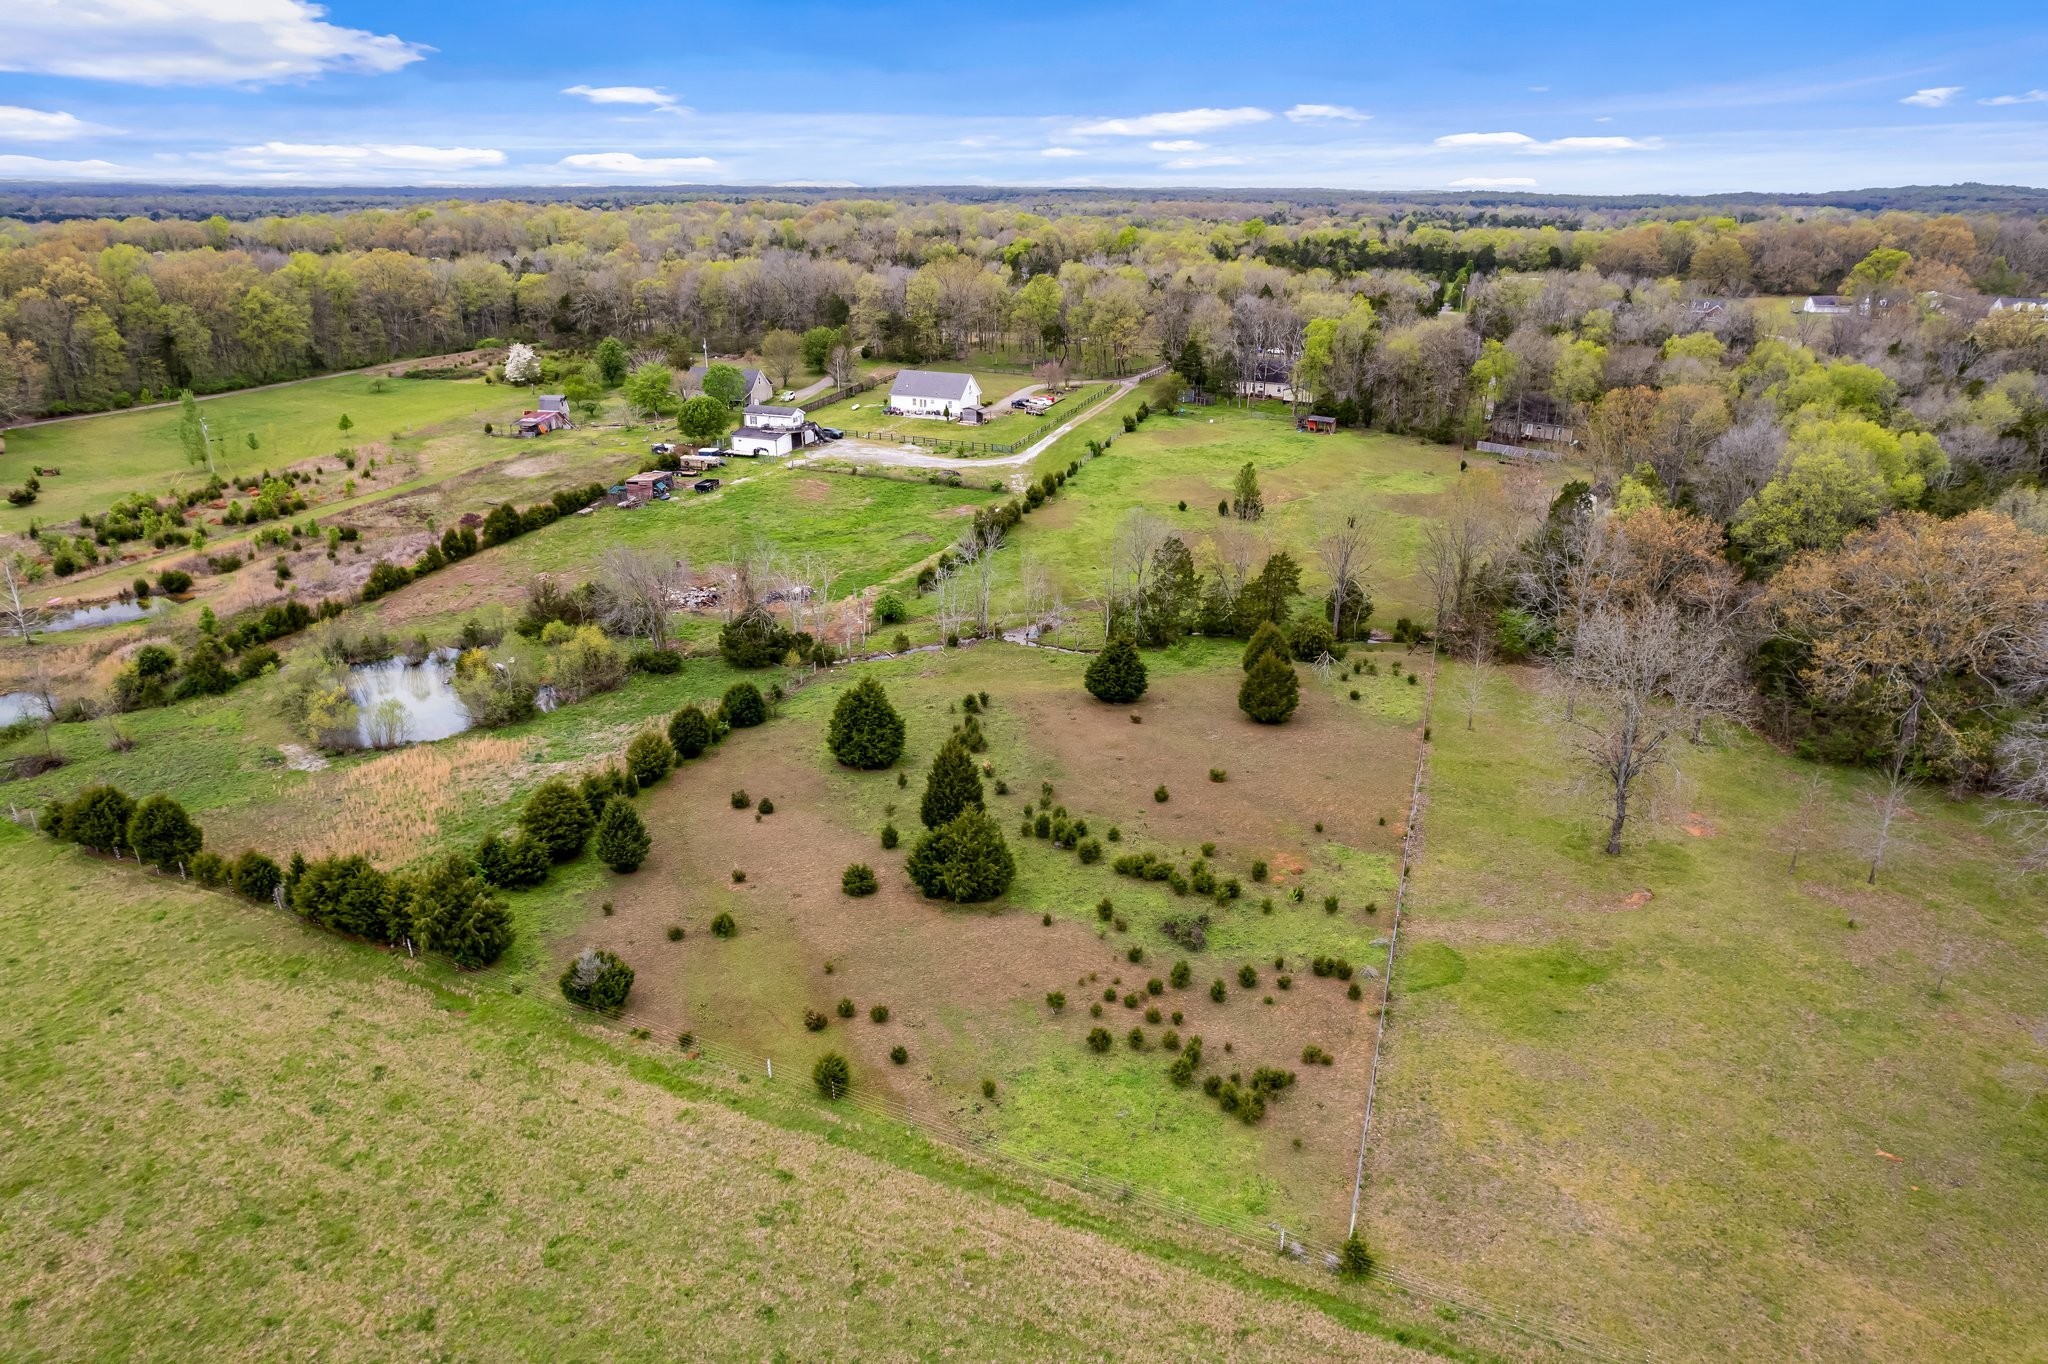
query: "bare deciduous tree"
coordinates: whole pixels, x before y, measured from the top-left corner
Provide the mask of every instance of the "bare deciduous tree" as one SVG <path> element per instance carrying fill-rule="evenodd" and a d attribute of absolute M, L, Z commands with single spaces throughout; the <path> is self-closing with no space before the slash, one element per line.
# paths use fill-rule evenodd
<path fill-rule="evenodd" d="M 1372 540 L 1370 518 L 1362 508 L 1354 505 L 1337 508 L 1325 514 L 1316 538 L 1316 551 L 1319 562 L 1332 581 L 1331 622 L 1334 635 L 1340 640 L 1344 639 L 1344 616 L 1349 585 L 1357 581 L 1367 568 Z"/>
<path fill-rule="evenodd" d="M 1493 516 L 1474 494 L 1462 487 L 1453 494 L 1445 513 L 1424 526 L 1421 571 L 1431 588 L 1435 629 L 1439 635 L 1465 630 L 1476 583 L 1496 540 Z"/>
<path fill-rule="evenodd" d="M 1610 817 L 1605 853 L 1619 855 L 1632 801 L 1645 777 L 1664 761 L 1666 746 L 1681 717 L 1668 698 L 1687 645 L 1676 609 L 1656 603 L 1630 612 L 1602 606 L 1580 624 L 1571 657 L 1573 675 L 1584 694 L 1569 723 L 1579 732 L 1578 747 L 1601 780 Z"/>
<path fill-rule="evenodd" d="M 2036 716 L 2014 727 L 1999 747 L 1995 790 L 2016 805 L 1996 816 L 2013 827 L 2022 845 L 2023 866 L 2030 870 L 2048 870 L 2048 717 Z"/>
<path fill-rule="evenodd" d="M 600 556 L 597 579 L 603 623 L 614 634 L 646 639 L 652 649 L 665 649 L 669 641 L 669 621 L 677 596 L 688 580 L 688 567 L 682 560 L 624 547 L 611 547 Z"/>
<path fill-rule="evenodd" d="M 7 631 L 17 635 L 26 644 L 32 644 L 35 631 L 42 623 L 42 612 L 30 601 L 23 601 L 22 592 L 25 581 L 26 564 L 25 555 L 17 554 L 0 558 L 0 619 L 6 622 Z"/>
<path fill-rule="evenodd" d="M 1464 669 L 1463 680 L 1466 704 L 1466 727 L 1469 732 L 1473 730 L 1476 707 L 1483 694 L 1490 672 L 1493 659 L 1492 638 L 1488 631 L 1472 631 L 1462 654 Z"/>
<path fill-rule="evenodd" d="M 1156 551 L 1171 533 L 1170 527 L 1157 514 L 1134 508 L 1119 524 L 1110 544 L 1107 575 L 1110 586 L 1110 600 L 1106 607 L 1106 629 L 1125 621 L 1133 631 L 1142 634 L 1146 587 Z"/>

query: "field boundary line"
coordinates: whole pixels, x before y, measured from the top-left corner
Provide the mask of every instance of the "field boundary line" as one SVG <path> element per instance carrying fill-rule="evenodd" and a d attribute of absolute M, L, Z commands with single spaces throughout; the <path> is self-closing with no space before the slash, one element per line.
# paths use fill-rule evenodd
<path fill-rule="evenodd" d="M 1363 1168 L 1375 1106 L 1377 1082 L 1387 1029 L 1399 934 L 1421 815 L 1421 802 L 1428 766 L 1434 695 L 1438 679 L 1441 653 L 1439 645 L 1433 640 L 1430 658 L 1430 670 L 1421 716 L 1421 726 L 1407 822 L 1404 830 L 1382 987 L 1356 1163 L 1347 1237 L 1356 1234 L 1362 1190 Z"/>

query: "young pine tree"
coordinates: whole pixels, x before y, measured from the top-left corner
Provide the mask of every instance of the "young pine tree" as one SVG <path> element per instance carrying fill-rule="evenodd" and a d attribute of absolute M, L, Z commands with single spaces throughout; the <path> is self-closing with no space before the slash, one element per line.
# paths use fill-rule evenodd
<path fill-rule="evenodd" d="M 839 763 L 861 770 L 879 770 L 891 766 L 902 755 L 905 727 L 879 682 L 871 677 L 863 679 L 841 696 L 835 706 L 828 732 L 828 746 Z"/>
<path fill-rule="evenodd" d="M 616 872 L 624 874 L 638 869 L 651 847 L 651 841 L 643 822 L 631 802 L 620 796 L 612 796 L 597 823 L 595 838 L 595 850 L 599 859 Z"/>
<path fill-rule="evenodd" d="M 1084 683 L 1088 691 L 1098 699 L 1110 703 L 1131 703 L 1143 695 L 1148 686 L 1146 669 L 1133 643 L 1129 638 L 1120 636 L 1110 640 L 1108 644 L 1091 662 L 1084 676 Z"/>
<path fill-rule="evenodd" d="M 1241 688 L 1239 700 L 1240 707 L 1251 719 L 1263 724 L 1283 724 L 1296 709 L 1299 699 L 1299 683 L 1293 668 L 1282 653 L 1268 651 L 1261 654 L 1251 667 Z"/>
<path fill-rule="evenodd" d="M 983 809 L 983 793 L 980 779 L 967 748 L 957 735 L 945 742 L 931 764 L 920 810 L 921 819 L 928 829 L 936 829 L 948 823 L 966 809 Z"/>

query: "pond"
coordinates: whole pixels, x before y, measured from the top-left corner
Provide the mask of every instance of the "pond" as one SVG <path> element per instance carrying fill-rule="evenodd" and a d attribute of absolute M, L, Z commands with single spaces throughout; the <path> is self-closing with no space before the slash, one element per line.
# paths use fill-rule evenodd
<path fill-rule="evenodd" d="M 44 633 L 56 633 L 104 625 L 130 622 L 144 618 L 158 608 L 160 599 L 152 598 L 147 601 L 117 600 L 55 613 L 39 630 Z"/>
<path fill-rule="evenodd" d="M 5 728 L 25 720 L 41 720 L 52 713 L 49 704 L 41 694 L 25 692 L 0 694 L 0 728 Z"/>
<path fill-rule="evenodd" d="M 348 691 L 359 710 L 357 739 L 364 747 L 381 749 L 446 738 L 470 729 L 473 721 L 454 688 L 456 650 L 442 649 L 416 664 L 401 656 L 349 669 Z"/>

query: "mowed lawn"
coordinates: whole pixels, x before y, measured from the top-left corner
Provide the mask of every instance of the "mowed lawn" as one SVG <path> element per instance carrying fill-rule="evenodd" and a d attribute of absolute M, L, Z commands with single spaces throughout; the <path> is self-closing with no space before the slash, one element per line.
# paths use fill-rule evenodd
<path fill-rule="evenodd" d="M 385 1359 L 634 1360 L 877 1357 L 1416 1360 L 1424 1356 L 1344 1324 L 1372 1325 L 1371 1310 L 1200 1250 L 1157 1259 L 1092 1229 L 1099 1217 L 1027 1192 L 885 1123 L 826 1115 L 793 1087 L 771 1092 L 686 1063 L 669 1038 L 642 1042 L 581 1027 L 542 994 L 520 995 L 314 932 L 266 909 L 103 863 L 0 822 L 0 990 L 10 1005 L 0 1026 L 0 1276 L 8 1284 L 0 1351 L 7 1360 Z"/>
<path fill-rule="evenodd" d="M 249 474 L 331 454 L 345 446 L 390 443 L 395 432 L 410 438 L 442 425 L 514 418 L 526 400 L 525 393 L 475 380 L 412 380 L 351 375 L 207 399 L 199 403 L 215 441 L 215 467 L 224 475 Z M 46 525 L 101 511 L 114 500 L 136 490 L 154 495 L 206 482 L 206 470 L 188 465 L 178 438 L 179 411 L 175 405 L 10 430 L 0 480 L 13 487 L 33 467 L 58 467 L 62 474 L 43 478 L 39 499 L 29 507 L 0 507 L 0 531 L 21 531 L 33 520 Z M 337 427 L 344 412 L 354 425 L 345 436 Z M 259 441 L 254 451 L 246 443 L 250 433 Z"/>
<path fill-rule="evenodd" d="M 2048 1334 L 2048 899 L 2011 876 L 2010 852 L 1981 803 L 1919 791 L 1874 887 L 1865 884 L 1877 786 L 1868 776 L 1792 762 L 1748 735 L 1676 750 L 1677 780 L 1660 793 L 1657 823 L 1632 829 L 1622 857 L 1601 855 L 1604 830 L 1526 673 L 1497 674 L 1467 733 L 1456 668 L 1447 668 L 1436 708 L 1424 851 L 1409 901 L 1367 1186 L 1368 1230 L 1404 1266 L 1685 1359 L 2038 1360 Z M 1797 813 L 1817 772 L 1821 780 L 1811 836 L 1799 836 Z"/>
<path fill-rule="evenodd" d="M 1036 476 L 1083 454 L 1075 439 L 1114 433 L 1114 443 L 1103 457 L 1085 463 L 1073 486 L 1033 513 L 1012 538 L 1021 552 L 1048 567 L 1069 601 L 1098 596 L 1116 530 L 1132 511 L 1151 512 L 1184 537 L 1204 569 L 1212 559 L 1208 541 L 1219 526 L 1218 503 L 1230 499 L 1234 477 L 1246 462 L 1256 466 L 1266 512 L 1255 528 L 1272 550 L 1287 549 L 1303 567 L 1304 587 L 1320 597 L 1329 587 L 1315 557 L 1318 518 L 1337 508 L 1363 508 L 1369 521 L 1371 553 L 1366 573 L 1377 628 L 1388 629 L 1398 615 L 1424 616 L 1429 594 L 1418 573 L 1423 527 L 1462 480 L 1481 499 L 1499 499 L 1499 465 L 1476 461 L 1461 475 L 1459 450 L 1383 433 L 1347 431 L 1317 436 L 1295 431 L 1283 404 L 1262 404 L 1252 408 L 1218 406 L 1150 417 L 1135 433 L 1123 434 L 1118 418 L 1108 415 L 1064 441 L 1055 458 L 1036 462 Z"/>

